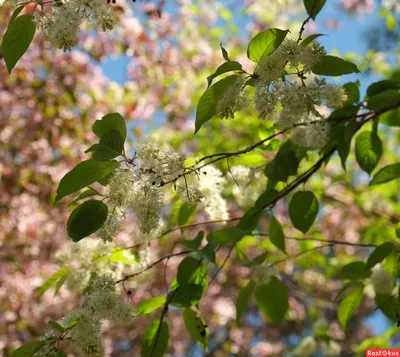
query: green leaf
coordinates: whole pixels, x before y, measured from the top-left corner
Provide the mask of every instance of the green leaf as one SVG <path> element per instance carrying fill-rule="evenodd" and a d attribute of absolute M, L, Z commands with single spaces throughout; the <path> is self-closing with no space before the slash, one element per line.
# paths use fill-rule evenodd
<path fill-rule="evenodd" d="M 304 0 L 304 5 L 308 15 L 314 20 L 318 14 L 322 9 L 326 1 L 327 0 Z"/>
<path fill-rule="evenodd" d="M 93 132 L 100 138 L 108 132 L 113 129 L 119 132 L 123 138 L 123 142 L 125 142 L 127 134 L 126 124 L 124 118 L 118 113 L 111 113 L 102 117 L 102 119 L 95 122 L 92 128 Z"/>
<path fill-rule="evenodd" d="M 179 225 L 185 225 L 190 223 L 194 218 L 196 213 L 197 205 L 193 203 L 190 203 L 186 202 L 180 207 L 179 212 L 178 221 Z"/>
<path fill-rule="evenodd" d="M 305 234 L 309 230 L 313 223 L 317 215 L 319 206 L 318 201 L 316 197 L 313 192 L 309 191 L 300 191 L 295 193 L 290 202 L 289 207 L 289 215 L 293 226 Z"/>
<path fill-rule="evenodd" d="M 364 285 L 358 285 L 348 294 L 345 297 L 341 302 L 338 309 L 338 318 L 341 325 L 345 330 L 347 324 L 349 320 L 358 308 L 362 300 L 363 295 Z"/>
<path fill-rule="evenodd" d="M 67 355 L 64 351 L 60 350 L 59 349 L 56 353 L 56 357 L 67 357 Z"/>
<path fill-rule="evenodd" d="M 280 148 L 275 157 L 265 168 L 264 173 L 270 181 L 279 182 L 286 182 L 290 176 L 296 175 L 300 162 L 300 160 L 297 154 L 298 148 L 288 139 Z"/>
<path fill-rule="evenodd" d="M 65 324 L 64 329 L 66 331 L 68 331 L 75 327 L 78 323 L 78 321 L 73 321 L 69 322 L 66 326 Z"/>
<path fill-rule="evenodd" d="M 343 85 L 343 86 L 346 91 L 348 97 L 345 103 L 344 102 L 344 107 L 349 106 L 359 101 L 360 99 L 360 90 L 359 92 L 360 82 L 358 81 L 354 82 L 349 82 Z"/>
<path fill-rule="evenodd" d="M 90 187 L 88 187 L 88 189 L 84 191 L 75 198 L 74 199 L 70 204 L 69 202 L 68 206 L 70 206 L 74 204 L 80 200 L 81 200 L 85 198 L 92 197 L 96 195 L 101 195 L 98 191 Z"/>
<path fill-rule="evenodd" d="M 156 319 L 152 324 L 143 337 L 142 341 L 141 354 L 142 357 L 162 357 L 166 351 L 168 346 L 169 335 L 169 331 L 168 324 L 164 321 L 160 325 L 160 321 Z"/>
<path fill-rule="evenodd" d="M 328 76 L 339 76 L 347 74 L 356 73 L 360 72 L 356 65 L 341 58 L 327 55 L 328 56 L 322 56 L 320 61 L 312 67 L 312 71 L 314 74 Z"/>
<path fill-rule="evenodd" d="M 239 325 L 240 321 L 240 320 L 244 313 L 247 309 L 252 295 L 256 285 L 253 281 L 249 281 L 249 282 L 240 292 L 237 298 L 236 303 L 236 320 Z"/>
<path fill-rule="evenodd" d="M 109 174 L 115 169 L 116 163 L 112 161 L 102 162 L 104 161 L 87 160 L 80 163 L 76 166 L 62 178 L 58 187 L 55 202 L 57 202 L 64 197 L 81 189 L 103 178 Z"/>
<path fill-rule="evenodd" d="M 234 227 L 230 227 L 209 233 L 207 237 L 208 241 L 213 241 L 219 245 L 225 245 L 232 242 L 240 240 L 245 234 L 246 236 L 246 232 L 241 229 Z"/>
<path fill-rule="evenodd" d="M 376 133 L 367 131 L 364 131 L 357 136 L 355 145 L 355 149 L 356 159 L 361 168 L 369 174 L 374 170 L 378 163 L 381 157 L 382 153 L 382 143 L 380 139 Z"/>
<path fill-rule="evenodd" d="M 231 61 L 228 55 L 228 53 L 224 47 L 222 46 L 222 42 L 220 45 L 223 58 L 228 62 L 230 62 Z"/>
<path fill-rule="evenodd" d="M 251 232 L 255 229 L 257 228 L 258 224 L 261 214 L 260 210 L 259 210 L 254 207 L 252 207 L 246 212 L 239 222 L 237 226 L 237 228 L 238 228 L 246 232 Z"/>
<path fill-rule="evenodd" d="M 109 131 L 100 138 L 100 142 L 91 146 L 85 153 L 93 152 L 92 157 L 95 160 L 104 161 L 108 161 L 121 155 L 124 147 L 124 142 L 123 138 L 119 132 L 114 129 L 112 129 Z"/>
<path fill-rule="evenodd" d="M 236 75 L 231 75 L 215 83 L 208 88 L 207 89 L 200 98 L 199 102 L 197 106 L 196 114 L 195 131 L 196 134 L 204 124 L 217 114 L 216 109 L 217 104 L 219 99 L 223 96 L 227 88 L 231 86 L 236 82 L 239 77 Z"/>
<path fill-rule="evenodd" d="M 390 319 L 394 321 L 398 321 L 398 317 L 400 314 L 400 303 L 397 297 L 385 294 L 376 294 L 375 299 L 376 306 Z"/>
<path fill-rule="evenodd" d="M 67 222 L 67 227 L 68 235 L 72 238 L 75 243 L 95 232 L 103 225 L 107 218 L 108 213 L 108 209 L 107 205 L 100 201 L 96 200 L 89 200 L 80 205 L 73 210 Z"/>
<path fill-rule="evenodd" d="M 207 351 L 208 347 L 208 331 L 207 326 L 205 322 L 198 313 L 189 308 L 185 308 L 183 311 L 183 315 L 186 328 L 192 338 L 196 341 Z"/>
<path fill-rule="evenodd" d="M 245 263 L 244 266 L 248 267 L 252 267 L 258 265 L 260 265 L 265 262 L 266 259 L 268 255 L 268 252 L 264 252 L 254 258 L 250 261 Z"/>
<path fill-rule="evenodd" d="M 38 303 L 39 302 L 44 293 L 54 284 L 56 283 L 58 279 L 62 279 L 64 276 L 68 276 L 70 272 L 69 268 L 64 267 L 59 270 L 52 275 L 39 287 L 35 290 L 35 291 L 37 295 L 36 298 Z"/>
<path fill-rule="evenodd" d="M 36 30 L 36 22 L 33 15 L 29 14 L 23 14 L 10 23 L 9 27 L 4 35 L 2 42 L 2 53 L 9 73 L 10 73 L 18 61 L 27 50 L 28 49 L 33 38 Z"/>
<path fill-rule="evenodd" d="M 56 281 L 54 289 L 54 295 L 52 296 L 56 296 L 58 293 L 60 289 L 68 278 L 69 276 L 70 271 L 68 271 L 68 274 L 66 274 L 61 277 Z"/>
<path fill-rule="evenodd" d="M 197 259 L 206 259 L 208 260 L 214 264 L 216 264 L 216 257 L 215 250 L 217 246 L 216 242 L 212 241 L 211 241 L 207 243 L 207 245 L 200 251 L 196 251 L 191 253 L 192 256 Z"/>
<path fill-rule="evenodd" d="M 400 177 L 400 163 L 395 163 L 397 164 L 392 164 L 384 167 L 377 172 L 371 181 L 369 185 L 374 185 L 386 183 L 391 181 Z"/>
<path fill-rule="evenodd" d="M 382 262 L 394 249 L 394 244 L 392 243 L 383 243 L 375 248 L 374 250 L 368 258 L 366 265 L 367 267 L 371 269 L 373 267 L 377 264 Z"/>
<path fill-rule="evenodd" d="M 186 240 L 182 241 L 182 244 L 190 249 L 195 250 L 196 250 L 199 248 L 204 237 L 204 232 L 202 231 L 200 231 L 192 241 Z"/>
<path fill-rule="evenodd" d="M 256 300 L 257 305 L 266 317 L 270 319 L 273 323 L 279 325 L 282 321 L 287 311 L 289 306 L 288 301 L 288 294 L 286 286 L 279 280 L 274 276 L 269 283 L 264 285 L 257 286 L 255 294 Z"/>
<path fill-rule="evenodd" d="M 360 261 L 355 261 L 357 262 L 352 262 L 342 267 L 341 269 L 336 276 L 336 279 L 345 280 L 358 280 L 365 279 L 369 278 L 371 274 L 371 270 L 365 263 Z"/>
<path fill-rule="evenodd" d="M 14 11 L 10 18 L 9 23 L 9 25 L 8 28 L 10 25 L 15 19 L 19 15 L 26 5 L 27 4 L 23 4 L 18 6 L 17 6 Z"/>
<path fill-rule="evenodd" d="M 342 131 L 343 135 L 337 139 L 337 147 L 343 169 L 346 170 L 346 163 L 349 153 L 350 153 L 351 143 L 353 137 L 360 125 L 355 119 L 351 119 L 342 127 Z M 351 111 L 357 112 L 356 107 Z"/>
<path fill-rule="evenodd" d="M 367 108 L 373 110 L 381 110 L 394 107 L 397 105 L 400 105 L 400 91 L 398 90 L 387 90 L 371 96 L 367 99 Z"/>
<path fill-rule="evenodd" d="M 136 312 L 137 315 L 141 315 L 148 314 L 161 307 L 165 304 L 166 300 L 166 296 L 160 296 L 156 297 L 153 297 L 141 302 L 137 305 Z"/>
<path fill-rule="evenodd" d="M 203 287 L 204 291 L 208 284 L 208 278 L 207 267 L 204 263 L 200 263 L 192 257 L 187 257 L 181 262 L 178 268 L 177 277 L 177 281 L 180 287 L 184 287 L 190 284 L 197 284 Z"/>
<path fill-rule="evenodd" d="M 171 295 L 174 294 L 174 295 L 171 301 L 171 305 L 182 307 L 190 307 L 196 305 L 200 300 L 203 293 L 204 289 L 201 285 L 197 284 L 188 284 L 182 288 L 180 287 L 176 290 L 171 291 L 166 299 L 170 299 Z"/>
<path fill-rule="evenodd" d="M 395 229 L 395 233 L 397 238 L 400 238 L 400 223 L 398 223 Z"/>
<path fill-rule="evenodd" d="M 381 80 L 370 85 L 367 89 L 367 96 L 370 97 L 385 91 L 389 90 L 393 90 L 400 89 L 400 82 L 398 81 L 389 80 L 385 79 L 386 80 Z"/>
<path fill-rule="evenodd" d="M 254 62 L 258 62 L 264 55 L 269 55 L 273 53 L 281 44 L 285 38 L 289 30 L 281 30 L 276 28 L 272 28 L 265 31 L 258 33 L 249 43 L 247 50 L 247 56 L 250 60 Z"/>
<path fill-rule="evenodd" d="M 59 324 L 56 321 L 50 320 L 49 319 L 48 324 L 53 330 L 63 333 L 65 331 L 64 327 Z"/>
<path fill-rule="evenodd" d="M 268 234 L 271 241 L 275 246 L 286 254 L 285 243 L 285 239 L 282 227 L 279 221 L 273 216 L 272 216 L 270 221 L 269 232 Z"/>
<path fill-rule="evenodd" d="M 207 77 L 208 86 L 209 88 L 212 83 L 213 79 L 217 77 L 222 74 L 232 71 L 236 70 L 240 70 L 242 69 L 242 65 L 238 62 L 234 61 L 230 61 L 224 63 L 217 68 L 216 72 L 211 75 Z"/>
<path fill-rule="evenodd" d="M 49 343 L 45 341 L 36 341 L 26 344 L 25 344 L 20 347 L 14 351 L 11 355 L 11 357 L 30 357 L 32 356 L 44 346 Z"/>
<path fill-rule="evenodd" d="M 255 207 L 258 209 L 262 209 L 270 205 L 276 198 L 279 193 L 279 192 L 274 189 L 267 189 L 257 200 L 255 204 Z"/>
<path fill-rule="evenodd" d="M 305 47 L 306 47 L 310 44 L 317 38 L 321 36 L 327 36 L 324 34 L 313 34 L 306 37 L 302 42 L 301 40 L 300 46 Z"/>
<path fill-rule="evenodd" d="M 400 108 L 398 108 L 386 112 L 380 115 L 379 118 L 381 123 L 392 127 L 400 127 Z"/>

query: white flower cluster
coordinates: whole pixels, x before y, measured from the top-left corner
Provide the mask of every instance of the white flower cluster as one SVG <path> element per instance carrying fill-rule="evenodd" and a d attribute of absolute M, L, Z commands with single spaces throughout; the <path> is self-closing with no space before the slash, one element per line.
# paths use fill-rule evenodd
<path fill-rule="evenodd" d="M 111 276 L 104 275 L 94 279 L 89 286 L 89 291 L 82 301 L 80 308 L 67 315 L 64 319 L 64 325 L 76 320 L 77 324 L 70 332 L 71 341 L 73 349 L 79 357 L 102 357 L 104 354 L 104 348 L 102 344 L 101 328 L 103 319 L 120 324 L 129 324 L 133 322 L 135 317 L 135 308 L 131 305 L 123 301 L 116 291 L 115 284 Z"/>
<path fill-rule="evenodd" d="M 229 87 L 225 90 L 221 98 L 217 101 L 216 108 L 217 115 L 222 119 L 234 118 L 234 113 L 243 109 L 249 104 L 246 98 L 243 94 L 242 89 L 244 84 L 244 80 L 242 77 L 238 77 L 234 83 Z"/>
<path fill-rule="evenodd" d="M 114 244 L 90 239 L 85 239 L 75 243 L 71 243 L 67 246 L 62 248 L 56 255 L 56 259 L 61 266 L 70 268 L 70 272 L 66 281 L 67 285 L 71 288 L 76 289 L 82 289 L 87 286 L 92 273 L 101 274 L 113 274 L 115 279 L 120 279 L 122 276 L 124 266 L 120 263 L 110 262 L 108 258 L 112 254 L 116 248 Z M 133 255 L 127 250 L 121 252 L 125 257 L 133 262 L 135 261 Z"/>
<path fill-rule="evenodd" d="M 108 200 L 109 210 L 109 216 L 104 224 L 98 232 L 98 237 L 105 241 L 113 241 L 123 220 L 126 211 L 130 208 L 134 210 L 137 218 L 140 233 L 147 234 L 156 230 L 160 226 L 161 212 L 163 201 L 163 186 L 165 182 L 169 182 L 174 180 L 184 173 L 184 164 L 186 157 L 181 153 L 174 150 L 168 146 L 158 146 L 155 141 L 150 138 L 143 141 L 138 145 L 134 159 L 135 163 L 134 167 L 119 167 L 111 178 L 106 189 L 106 196 Z"/>
<path fill-rule="evenodd" d="M 40 17 L 40 26 L 47 39 L 57 48 L 70 51 L 72 47 L 78 42 L 78 35 L 79 27 L 83 22 L 88 21 L 94 29 L 104 31 L 112 29 L 115 23 L 115 19 L 111 8 L 107 7 L 103 0 L 62 0 L 62 6 L 58 6 L 59 2 L 54 5 L 51 17 L 45 15 Z"/>
<path fill-rule="evenodd" d="M 245 166 L 240 165 L 231 167 L 231 173 L 233 177 L 234 182 L 234 186 L 232 192 L 238 205 L 243 207 L 248 206 L 254 203 L 260 195 L 264 188 L 266 183 L 265 176 L 259 171 L 253 171 L 249 168 Z"/>
<path fill-rule="evenodd" d="M 223 176 L 221 171 L 214 167 L 210 165 L 208 165 L 201 170 L 199 184 L 198 188 L 204 198 L 200 199 L 205 211 L 211 220 L 228 220 L 229 216 L 227 204 L 225 200 L 222 196 L 222 194 L 226 180 Z"/>
<path fill-rule="evenodd" d="M 269 283 L 272 277 L 276 275 L 274 270 L 268 267 L 268 265 L 265 261 L 263 264 L 254 266 L 253 268 L 252 275 L 252 279 L 256 285 L 264 285 Z"/>
<path fill-rule="evenodd" d="M 380 267 L 377 267 L 372 273 L 370 279 L 374 289 L 377 294 L 385 294 L 389 295 L 392 294 L 393 286 L 393 279 L 391 275 L 385 271 Z"/>

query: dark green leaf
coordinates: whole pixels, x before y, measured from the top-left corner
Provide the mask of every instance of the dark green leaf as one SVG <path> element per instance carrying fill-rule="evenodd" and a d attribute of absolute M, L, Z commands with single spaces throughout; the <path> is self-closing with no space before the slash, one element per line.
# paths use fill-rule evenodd
<path fill-rule="evenodd" d="M 189 308 L 185 308 L 183 311 L 183 315 L 186 328 L 192 338 L 196 341 L 207 351 L 208 347 L 208 332 L 207 325 L 198 313 Z"/>
<path fill-rule="evenodd" d="M 220 45 L 223 57 L 227 62 L 231 61 L 226 50 L 222 45 L 222 42 Z"/>
<path fill-rule="evenodd" d="M 395 229 L 395 233 L 397 238 L 400 238 L 400 223 L 398 223 Z"/>
<path fill-rule="evenodd" d="M 270 319 L 273 323 L 279 325 L 282 321 L 287 311 L 289 306 L 288 301 L 288 294 L 286 286 L 279 280 L 276 278 L 274 276 L 268 284 L 258 286 L 255 293 L 256 301 L 257 305 L 266 317 Z"/>
<path fill-rule="evenodd" d="M 197 205 L 193 203 L 189 203 L 185 202 L 180 208 L 179 212 L 178 221 L 179 225 L 184 225 L 188 224 L 194 219 L 196 212 Z"/>
<path fill-rule="evenodd" d="M 355 149 L 356 159 L 361 168 L 369 174 L 374 170 L 378 163 L 381 157 L 382 153 L 382 143 L 379 137 L 374 132 L 364 131 L 357 136 L 355 145 Z"/>
<path fill-rule="evenodd" d="M 88 200 L 74 209 L 71 214 L 67 222 L 67 227 L 68 235 L 72 238 L 75 243 L 95 232 L 103 225 L 107 218 L 108 213 L 108 209 L 107 205 L 100 201 L 96 200 Z"/>
<path fill-rule="evenodd" d="M 180 287 L 186 286 L 190 284 L 197 284 L 201 286 L 205 289 L 207 287 L 208 281 L 207 267 L 204 263 L 200 263 L 192 257 L 187 257 L 181 262 L 178 268 L 177 277 L 177 281 Z"/>
<path fill-rule="evenodd" d="M 93 160 L 87 160 L 80 163 L 76 166 L 62 178 L 58 187 L 55 202 L 57 202 L 64 197 L 81 189 L 103 178 L 109 174 L 114 170 L 115 166 L 115 162 L 111 161 L 106 162 Z"/>
<path fill-rule="evenodd" d="M 204 232 L 202 231 L 200 231 L 193 240 L 189 241 L 190 240 L 186 240 L 182 241 L 182 244 L 189 248 L 189 249 L 196 250 L 200 247 L 202 240 L 204 236 Z"/>
<path fill-rule="evenodd" d="M 232 71 L 237 70 L 241 70 L 242 68 L 241 64 L 235 61 L 230 61 L 224 63 L 217 68 L 216 72 L 211 75 L 207 77 L 208 87 L 212 84 L 213 79 L 222 74 Z"/>
<path fill-rule="evenodd" d="M 35 290 L 37 295 L 36 299 L 39 302 L 44 293 L 54 284 L 56 283 L 58 279 L 62 279 L 64 276 L 68 276 L 70 272 L 69 268 L 64 267 L 59 270 L 49 277 L 40 287 Z"/>
<path fill-rule="evenodd" d="M 377 172 L 370 183 L 370 185 L 374 185 L 386 183 L 391 181 L 400 177 L 400 163 L 395 163 L 397 164 L 392 164 L 384 167 Z"/>
<path fill-rule="evenodd" d="M 343 127 L 343 135 L 342 137 L 338 139 L 337 144 L 338 151 L 341 161 L 343 169 L 346 170 L 346 164 L 347 158 L 349 154 L 351 146 L 351 142 L 353 137 L 360 125 L 355 119 L 347 121 Z"/>
<path fill-rule="evenodd" d="M 64 351 L 60 350 L 59 349 L 56 353 L 56 357 L 67 357 L 67 355 Z"/>
<path fill-rule="evenodd" d="M 398 317 L 400 314 L 400 303 L 397 297 L 385 294 L 376 294 L 375 299 L 376 306 L 390 319 L 397 322 L 398 321 Z"/>
<path fill-rule="evenodd" d="M 261 214 L 260 210 L 255 208 L 256 207 L 252 207 L 246 212 L 239 222 L 237 226 L 237 228 L 238 228 L 246 232 L 252 232 L 255 228 L 256 230 Z"/>
<path fill-rule="evenodd" d="M 357 310 L 362 300 L 363 295 L 364 285 L 360 284 L 355 287 L 341 302 L 338 309 L 338 318 L 341 325 L 345 330 L 347 324 L 349 320 L 352 316 Z"/>
<path fill-rule="evenodd" d="M 111 129 L 100 138 L 100 143 L 92 145 L 89 149 L 84 152 L 93 152 L 92 157 L 95 160 L 104 161 L 108 161 L 121 155 L 124 147 L 124 142 L 123 138 L 119 132 L 115 129 Z"/>
<path fill-rule="evenodd" d="M 240 240 L 245 234 L 246 236 L 246 232 L 241 229 L 234 227 L 229 227 L 220 230 L 209 233 L 207 237 L 208 241 L 213 241 L 218 244 L 220 245 L 224 245 L 232 242 Z"/>
<path fill-rule="evenodd" d="M 231 86 L 236 82 L 239 77 L 236 75 L 231 75 L 215 83 L 208 88 L 207 89 L 200 98 L 199 102 L 197 106 L 196 114 L 195 133 L 197 133 L 204 124 L 217 114 L 216 109 L 218 101 L 224 94 L 227 88 Z"/>
<path fill-rule="evenodd" d="M 215 250 L 217 246 L 216 242 L 214 241 L 209 241 L 205 247 L 200 251 L 192 252 L 192 256 L 197 259 L 206 259 L 213 263 L 214 264 L 216 264 L 216 257 Z"/>
<path fill-rule="evenodd" d="M 270 221 L 269 232 L 268 234 L 271 241 L 275 246 L 286 254 L 285 243 L 285 239 L 282 227 L 279 221 L 273 216 L 272 216 Z"/>
<path fill-rule="evenodd" d="M 344 102 L 344 107 L 349 106 L 359 101 L 360 99 L 360 93 L 359 89 L 360 83 L 359 81 L 355 82 L 349 82 L 343 85 L 344 89 L 345 89 L 348 97 L 345 103 Z"/>
<path fill-rule="evenodd" d="M 161 307 L 165 304 L 166 300 L 166 296 L 160 296 L 156 297 L 153 297 L 141 302 L 137 305 L 136 312 L 137 315 L 141 315 L 148 314 Z"/>
<path fill-rule="evenodd" d="M 300 44 L 300 46 L 305 47 L 306 47 L 311 43 L 317 38 L 321 36 L 327 36 L 324 34 L 312 34 L 305 38 Z"/>
<path fill-rule="evenodd" d="M 384 243 L 375 248 L 375 249 L 368 258 L 366 266 L 368 267 L 366 268 L 371 268 L 375 266 L 377 264 L 382 262 L 394 249 L 394 244 L 392 243 Z"/>
<path fill-rule="evenodd" d="M 168 324 L 164 321 L 160 325 L 160 321 L 158 320 L 153 322 L 149 329 L 146 332 L 142 340 L 141 355 L 143 357 L 162 357 L 166 351 L 168 346 L 169 335 L 169 331 Z"/>
<path fill-rule="evenodd" d="M 2 42 L 2 53 L 9 73 L 10 73 L 18 61 L 27 50 L 28 49 L 33 38 L 36 30 L 36 22 L 33 15 L 29 14 L 23 14 L 10 23 L 9 27 L 4 35 Z"/>
<path fill-rule="evenodd" d="M 400 83 L 399 81 L 387 80 L 381 80 L 370 85 L 367 89 L 367 96 L 370 97 L 385 91 L 389 90 L 393 90 L 400 89 Z"/>
<path fill-rule="evenodd" d="M 9 25 L 8 28 L 10 25 L 15 19 L 19 15 L 26 5 L 27 4 L 23 4 L 18 6 L 17 6 L 14 11 L 10 18 L 9 23 Z"/>
<path fill-rule="evenodd" d="M 252 267 L 256 265 L 260 265 L 260 264 L 264 263 L 268 255 L 268 252 L 265 252 L 257 256 L 249 262 L 246 262 L 244 265 L 248 267 Z"/>
<path fill-rule="evenodd" d="M 68 206 L 70 206 L 74 204 L 80 200 L 84 199 L 85 198 L 92 197 L 96 195 L 101 195 L 98 191 L 90 187 L 88 189 L 84 191 L 75 198 L 74 199 Z"/>
<path fill-rule="evenodd" d="M 255 283 L 251 280 L 240 292 L 237 298 L 236 303 L 236 318 L 238 325 L 240 322 L 240 320 L 244 313 L 247 309 L 248 306 L 255 287 Z"/>
<path fill-rule="evenodd" d="M 398 90 L 387 90 L 374 95 L 368 98 L 367 103 L 367 108 L 373 110 L 381 110 L 394 107 L 397 105 L 400 105 L 400 91 Z"/>
<path fill-rule="evenodd" d="M 264 55 L 269 55 L 273 53 L 281 44 L 289 31 L 287 30 L 281 30 L 276 28 L 272 28 L 265 31 L 258 33 L 249 43 L 247 50 L 247 55 L 250 60 L 254 62 L 258 62 Z"/>
<path fill-rule="evenodd" d="M 190 284 L 180 287 L 176 290 L 171 291 L 167 298 L 168 299 L 170 298 L 171 294 L 175 294 L 174 295 L 171 301 L 172 305 L 180 307 L 190 307 L 196 305 L 200 300 L 203 293 L 204 289 L 201 285 L 197 284 Z"/>
<path fill-rule="evenodd" d="M 127 134 L 126 126 L 124 118 L 118 113 L 111 113 L 102 117 L 102 119 L 95 122 L 92 128 L 93 132 L 100 138 L 108 132 L 113 129 L 119 132 L 123 138 L 123 142 L 125 142 Z"/>
<path fill-rule="evenodd" d="M 43 341 L 37 341 L 23 345 L 17 349 L 12 353 L 11 352 L 11 357 L 30 357 L 32 356 L 44 346 L 49 342 Z"/>
<path fill-rule="evenodd" d="M 304 5 L 309 16 L 314 20 L 318 14 L 322 9 L 326 1 L 327 0 L 304 0 Z"/>
<path fill-rule="evenodd" d="M 319 206 L 318 201 L 316 197 L 313 192 L 309 191 L 300 191 L 295 193 L 290 202 L 289 207 L 289 215 L 293 226 L 305 234 L 309 230 L 313 223 L 317 215 Z"/>
<path fill-rule="evenodd" d="M 343 266 L 336 276 L 336 279 L 343 280 L 360 280 L 369 278 L 371 274 L 371 270 L 365 263 L 360 261 L 356 261 Z"/>
<path fill-rule="evenodd" d="M 255 207 L 258 209 L 262 209 L 270 205 L 276 198 L 279 192 L 274 189 L 270 190 L 266 190 L 257 200 L 255 204 Z"/>
<path fill-rule="evenodd" d="M 328 56 L 322 56 L 321 60 L 316 64 L 312 67 L 312 71 L 314 74 L 328 76 L 339 76 L 347 74 L 356 73 L 360 72 L 356 65 L 341 58 L 327 55 Z"/>

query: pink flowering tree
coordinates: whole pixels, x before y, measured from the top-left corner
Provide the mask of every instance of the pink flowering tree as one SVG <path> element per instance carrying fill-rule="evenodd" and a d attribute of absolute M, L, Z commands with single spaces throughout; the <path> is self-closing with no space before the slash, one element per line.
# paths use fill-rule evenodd
<path fill-rule="evenodd" d="M 398 179 L 400 175 L 396 131 L 400 118 L 400 83 L 395 72 L 368 86 L 365 97 L 360 94 L 361 74 L 356 64 L 326 52 L 321 34 L 306 34 L 307 25 L 324 9 L 325 0 L 288 1 L 293 14 L 305 13 L 303 22 L 294 30 L 288 31 L 287 12 L 277 5 L 273 19 L 263 17 L 256 1 L 248 4 L 254 18 L 251 40 L 237 38 L 220 45 L 221 33 L 212 29 L 221 18 L 229 23 L 231 12 L 218 3 L 219 16 L 207 4 L 180 2 L 174 14 L 167 11 L 167 3 L 147 4 L 137 19 L 127 1 L 61 1 L 1 2 L 0 22 L 3 31 L 0 100 L 4 109 L 0 115 L 2 144 L 1 179 L 2 271 L 0 344 L 5 356 L 150 356 L 202 354 L 213 356 L 239 355 L 278 356 L 288 353 L 299 356 L 363 354 L 368 347 L 390 347 L 400 316 L 398 289 Z M 127 82 L 122 86 L 111 82 L 102 74 L 98 63 L 108 55 L 132 55 Z M 394 326 L 380 336 L 374 336 L 364 320 L 379 310 Z M 167 124 L 148 135 L 148 126 L 161 108 L 167 119 Z M 371 2 L 342 2 L 347 11 L 367 11 Z M 330 78 L 356 73 L 360 80 L 338 85 Z"/>

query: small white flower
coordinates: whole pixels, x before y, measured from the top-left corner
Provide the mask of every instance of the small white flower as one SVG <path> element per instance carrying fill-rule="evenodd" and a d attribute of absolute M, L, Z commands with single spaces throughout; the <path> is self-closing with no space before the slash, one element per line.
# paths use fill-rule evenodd
<path fill-rule="evenodd" d="M 226 89 L 221 98 L 217 101 L 216 108 L 217 115 L 222 119 L 234 118 L 234 113 L 245 108 L 248 103 L 247 99 L 245 97 L 242 93 L 242 88 L 244 84 L 243 78 L 239 77 L 232 85 Z"/>
<path fill-rule="evenodd" d="M 379 267 L 373 271 L 370 278 L 372 284 L 376 293 L 379 294 L 385 294 L 389 295 L 392 293 L 393 287 L 393 279 L 391 275 L 382 269 L 382 268 Z"/>

